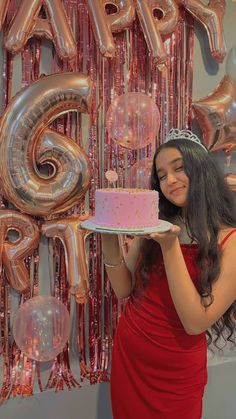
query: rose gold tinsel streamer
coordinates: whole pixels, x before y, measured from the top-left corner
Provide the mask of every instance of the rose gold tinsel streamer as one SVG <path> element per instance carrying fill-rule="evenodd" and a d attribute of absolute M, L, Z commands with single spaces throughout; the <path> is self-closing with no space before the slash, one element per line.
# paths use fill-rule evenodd
<path fill-rule="evenodd" d="M 91 187 L 88 193 L 90 213 L 94 213 L 94 193 L 96 188 L 108 186 L 104 175 L 107 169 L 116 170 L 119 176 L 118 186 L 127 186 L 127 171 L 137 160 L 151 156 L 156 145 L 149 146 L 139 150 L 127 150 L 114 143 L 109 137 L 105 129 L 106 112 L 115 96 L 132 91 L 143 92 L 153 97 L 161 113 L 161 125 L 159 139 L 162 143 L 170 127 L 191 128 L 190 106 L 192 97 L 193 23 L 189 14 L 181 9 L 181 19 L 175 32 L 164 41 L 168 54 L 167 67 L 161 72 L 152 66 L 144 36 L 137 18 L 129 30 L 114 35 L 116 47 L 116 55 L 112 60 L 102 57 L 97 48 L 85 0 L 64 0 L 64 6 L 76 40 L 78 49 L 77 61 L 72 65 L 59 59 L 52 44 L 51 73 L 77 70 L 89 75 L 94 83 L 94 90 L 90 120 L 88 152 L 91 161 L 92 171 Z M 12 340 L 10 325 L 11 301 L 10 290 L 5 278 L 1 278 L 0 286 L 1 332 L 0 356 L 4 356 L 3 385 L 0 394 L 0 402 L 18 393 L 23 396 L 33 394 L 35 378 L 41 391 L 51 388 L 61 391 L 65 388 L 80 387 L 82 381 L 87 379 L 92 383 L 107 380 L 109 376 L 110 356 L 115 329 L 124 304 L 118 304 L 103 268 L 99 235 L 94 234 L 89 236 L 89 251 L 90 289 L 87 305 L 76 304 L 77 326 L 78 362 L 80 366 L 80 377 L 76 376 L 74 365 L 71 358 L 71 349 L 69 345 L 53 360 L 46 386 L 41 381 L 40 363 L 28 359 L 22 355 Z M 54 271 L 52 275 L 52 295 L 60 299 L 71 312 L 71 297 L 69 291 L 65 265 L 64 248 L 58 240 L 53 240 L 53 249 Z M 21 54 L 22 60 L 22 86 L 27 86 L 40 76 L 41 43 L 45 42 L 34 38 L 29 41 Z M 71 137 L 83 148 L 85 140 L 82 136 L 83 115 L 70 112 L 53 123 L 53 128 Z M 4 50 L 4 68 L 2 76 L 4 81 L 4 107 L 9 102 L 11 95 L 13 57 Z M 38 294 L 38 253 L 27 261 L 32 283 L 31 293 L 24 296 L 24 300 Z M 73 214 L 80 214 L 89 210 L 83 202 L 65 214 L 61 214 L 60 218 Z M 5 29 L 16 10 L 17 0 L 12 0 L 6 19 Z"/>
<path fill-rule="evenodd" d="M 4 359 L 3 382 L 0 392 L 0 404 L 13 395 L 21 394 L 23 396 L 33 394 L 34 376 L 33 360 L 26 360 L 14 343 L 11 333 L 10 323 L 11 303 L 11 296 L 10 289 L 3 270 L 1 281 L 1 293 L 0 297 L 1 311 L 3 315 L 1 326 L 2 355 Z M 4 88 L 3 103 L 4 108 L 9 102 L 12 95 L 12 80 L 13 60 L 13 56 L 4 49 L 3 50 L 3 59 L 4 63 L 3 68 L 3 84 Z M 11 1 L 6 18 L 4 29 L 5 30 L 9 24 L 16 9 L 17 1 Z M 1 207 L 4 207 L 5 200 L 1 195 Z"/>
<path fill-rule="evenodd" d="M 13 58 L 12 54 L 11 54 L 3 48 L 2 50 L 3 56 L 3 75 L 2 73 L 3 81 L 3 90 L 4 88 L 3 97 L 3 106 L 6 107 L 9 102 L 11 98 L 12 92 L 12 78 L 13 62 Z M 10 3 L 7 14 L 5 19 L 5 23 L 3 27 L 3 34 L 5 34 L 7 28 L 13 16 L 16 9 L 17 4 L 17 0 L 15 0 L 11 2 Z"/>
<path fill-rule="evenodd" d="M 15 396 L 17 395 L 28 396 L 33 394 L 34 385 L 37 363 L 23 355 L 14 342 L 10 327 L 11 297 L 10 288 L 3 273 L 1 289 L 5 291 L 1 296 L 1 302 L 3 302 L 3 307 L 1 307 L 1 312 L 4 313 L 4 318 L 3 325 L 1 325 L 1 329 L 3 332 L 3 342 L 4 370 L 4 379 L 0 395 L 0 404 L 11 397 L 11 395 Z M 36 252 L 34 256 L 26 260 L 26 264 L 30 273 L 32 286 L 30 292 L 22 296 L 23 302 L 34 295 L 34 289 L 38 289 L 38 278 L 37 280 L 38 265 L 39 261 Z M 43 390 L 40 384 L 40 377 L 38 376 L 39 389 Z M 19 303 L 21 298 L 19 295 Z"/>

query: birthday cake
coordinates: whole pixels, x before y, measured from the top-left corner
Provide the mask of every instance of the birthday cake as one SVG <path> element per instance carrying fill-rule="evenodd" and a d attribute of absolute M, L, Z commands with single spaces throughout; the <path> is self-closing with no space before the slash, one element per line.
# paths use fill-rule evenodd
<path fill-rule="evenodd" d="M 143 189 L 106 188 L 108 189 L 99 189 L 95 191 L 95 216 L 92 218 L 94 223 L 105 228 L 116 229 L 128 229 L 137 230 L 150 227 L 156 227 L 160 222 L 158 216 L 159 211 L 158 208 L 159 196 L 158 191 Z"/>

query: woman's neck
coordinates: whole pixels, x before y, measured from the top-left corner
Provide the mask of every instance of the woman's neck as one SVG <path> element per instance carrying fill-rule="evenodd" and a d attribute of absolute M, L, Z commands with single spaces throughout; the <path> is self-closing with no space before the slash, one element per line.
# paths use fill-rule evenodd
<path fill-rule="evenodd" d="M 181 229 L 179 236 L 179 242 L 182 244 L 189 244 L 193 243 L 191 238 L 189 236 L 187 230 L 186 224 L 184 218 L 182 214 L 175 216 L 172 222 L 174 224 L 178 225 Z"/>

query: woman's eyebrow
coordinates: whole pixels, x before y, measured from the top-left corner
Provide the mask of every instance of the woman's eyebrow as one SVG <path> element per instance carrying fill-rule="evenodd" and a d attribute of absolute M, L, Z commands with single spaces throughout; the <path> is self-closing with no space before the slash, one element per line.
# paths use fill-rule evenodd
<path fill-rule="evenodd" d="M 181 157 L 177 157 L 179 158 L 176 158 L 170 161 L 169 164 L 173 164 L 178 161 L 182 161 L 184 159 Z M 159 172 L 165 170 L 163 168 L 159 168 L 157 171 L 158 174 Z"/>

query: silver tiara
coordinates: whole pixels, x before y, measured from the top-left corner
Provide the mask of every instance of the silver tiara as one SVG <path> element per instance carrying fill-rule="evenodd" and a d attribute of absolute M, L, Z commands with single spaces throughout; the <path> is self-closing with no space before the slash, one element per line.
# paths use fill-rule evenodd
<path fill-rule="evenodd" d="M 167 135 L 165 143 L 171 140 L 173 140 L 184 139 L 192 141 L 200 145 L 206 151 L 207 151 L 206 147 L 202 144 L 200 140 L 196 134 L 192 133 L 192 131 L 185 129 L 181 130 L 177 129 L 171 129 Z"/>

